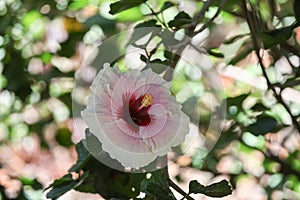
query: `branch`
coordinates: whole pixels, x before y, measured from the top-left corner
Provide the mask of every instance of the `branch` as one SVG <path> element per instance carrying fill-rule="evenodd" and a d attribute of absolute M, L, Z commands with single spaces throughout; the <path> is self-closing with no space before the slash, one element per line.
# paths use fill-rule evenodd
<path fill-rule="evenodd" d="M 204 19 L 205 13 L 213 3 L 215 1 L 213 0 L 207 0 L 202 8 L 193 18 L 192 26 L 195 27 L 196 27 L 197 24 Z"/>
<path fill-rule="evenodd" d="M 212 18 L 211 18 L 200 28 L 201 29 L 193 33 L 193 36 L 198 35 L 196 34 L 200 33 L 206 29 L 219 15 L 221 13 L 222 9 L 227 1 L 228 0 L 222 0 L 219 6 L 217 11 Z"/>
<path fill-rule="evenodd" d="M 193 198 L 188 195 L 190 194 L 188 194 L 184 191 L 175 183 L 169 178 L 169 185 L 179 193 L 185 197 L 183 198 L 186 198 L 188 200 L 194 200 Z"/>
<path fill-rule="evenodd" d="M 195 34 L 196 36 L 194 29 L 195 31 L 196 26 L 204 19 L 205 14 L 209 8 L 213 3 L 216 0 L 207 0 L 201 10 L 196 14 L 195 15 L 192 20 L 191 27 L 190 25 L 187 29 L 186 27 L 186 36 L 189 37 L 193 37 Z M 190 42 L 189 40 L 187 44 L 184 40 L 184 42 L 183 43 L 175 53 L 176 54 L 174 58 L 173 62 L 170 66 L 171 68 L 175 68 L 180 59 L 182 53 L 186 46 L 186 45 L 191 43 Z M 215 18 L 213 16 L 212 22 Z M 222 0 L 222 2 L 226 1 L 227 0 Z M 216 14 L 218 15 L 218 11 Z"/>
<path fill-rule="evenodd" d="M 283 105 L 283 106 L 290 116 L 294 125 L 300 134 L 300 125 L 296 119 L 293 115 L 290 109 L 286 103 L 284 101 L 281 95 L 281 93 L 278 94 L 270 81 L 267 74 L 265 70 L 265 67 L 262 61 L 262 59 L 260 55 L 260 45 L 259 38 L 257 38 L 255 32 L 256 32 L 254 23 L 251 18 L 251 17 L 247 8 L 246 0 L 242 0 L 242 6 L 244 10 L 247 22 L 250 30 L 253 43 L 253 45 L 256 55 L 258 58 L 259 64 L 262 71 L 263 75 L 267 82 L 268 89 L 272 90 L 273 93 L 278 102 Z"/>

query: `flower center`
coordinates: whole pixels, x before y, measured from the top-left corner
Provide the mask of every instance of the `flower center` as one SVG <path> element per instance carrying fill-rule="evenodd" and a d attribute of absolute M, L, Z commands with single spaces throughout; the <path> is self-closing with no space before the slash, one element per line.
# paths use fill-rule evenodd
<path fill-rule="evenodd" d="M 129 102 L 129 111 L 131 119 L 138 125 L 141 126 L 147 126 L 151 121 L 150 114 L 149 116 L 148 112 L 153 102 L 153 95 L 149 94 L 145 94 L 136 99 L 135 97 L 132 97 Z"/>

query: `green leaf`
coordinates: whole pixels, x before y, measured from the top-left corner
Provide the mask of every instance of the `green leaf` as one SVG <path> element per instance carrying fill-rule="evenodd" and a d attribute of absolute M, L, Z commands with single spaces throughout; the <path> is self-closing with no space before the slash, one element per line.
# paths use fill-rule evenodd
<path fill-rule="evenodd" d="M 298 0 L 294 0 L 294 6 L 293 4 L 294 14 L 297 21 L 297 24 L 300 24 L 300 11 L 299 13 L 300 9 L 300 1 Z"/>
<path fill-rule="evenodd" d="M 222 180 L 221 182 L 215 183 L 205 187 L 205 192 L 204 194 L 208 195 L 206 196 L 215 197 L 223 197 L 232 194 L 232 192 L 231 188 L 229 184 L 226 180 Z"/>
<path fill-rule="evenodd" d="M 55 137 L 58 143 L 63 146 L 65 147 L 69 147 L 73 145 L 72 139 L 71 138 L 72 134 L 70 130 L 66 128 L 63 128 L 58 130 L 56 135 Z"/>
<path fill-rule="evenodd" d="M 224 41 L 223 45 L 224 44 L 231 44 L 237 41 L 238 40 L 250 35 L 249 33 L 245 34 L 241 34 L 228 39 L 229 40 Z"/>
<path fill-rule="evenodd" d="M 167 2 L 166 1 L 160 10 L 160 12 L 162 12 L 167 9 L 176 5 L 172 2 L 168 1 Z"/>
<path fill-rule="evenodd" d="M 199 183 L 195 180 L 191 181 L 190 180 L 189 187 L 189 193 L 195 193 L 193 194 L 202 193 L 205 191 L 205 186 Z"/>
<path fill-rule="evenodd" d="M 277 120 L 270 116 L 260 115 L 262 116 L 257 117 L 257 121 L 253 124 L 252 124 L 246 128 L 246 131 L 248 131 L 252 133 L 257 136 L 266 134 L 275 130 L 278 124 Z"/>
<path fill-rule="evenodd" d="M 84 173 L 81 177 L 76 180 L 73 180 L 71 174 L 68 174 L 64 176 L 60 179 L 56 180 L 48 187 L 45 190 L 51 187 L 53 188 L 47 193 L 46 197 L 51 199 L 54 200 L 58 199 L 61 196 L 70 190 L 75 188 L 79 185 L 88 177 L 88 173 Z"/>
<path fill-rule="evenodd" d="M 234 65 L 235 65 L 239 62 L 246 58 L 253 50 L 252 48 L 243 48 L 230 62 L 229 64 Z"/>
<path fill-rule="evenodd" d="M 157 21 L 153 19 L 150 19 L 152 20 L 145 21 L 136 25 L 135 28 L 139 28 L 150 27 L 161 27 L 155 23 L 157 23 Z"/>
<path fill-rule="evenodd" d="M 224 58 L 224 54 L 223 54 L 219 52 L 218 51 L 217 49 L 213 48 L 212 49 L 208 49 L 207 52 L 208 54 L 213 56 L 216 57 L 220 58 Z"/>
<path fill-rule="evenodd" d="M 140 5 L 141 4 L 146 2 L 148 0 L 129 0 L 131 1 L 125 0 L 120 0 L 120 1 L 113 3 L 110 5 L 110 9 L 109 13 L 113 15 L 123 11 Z"/>
<path fill-rule="evenodd" d="M 251 107 L 251 110 L 259 112 L 268 110 L 268 108 L 261 103 L 259 103 L 255 104 L 255 105 Z"/>
<path fill-rule="evenodd" d="M 27 28 L 29 29 L 31 24 L 33 23 L 37 20 L 43 17 L 41 16 L 43 15 L 39 14 L 41 13 L 35 10 L 32 10 L 28 12 L 22 17 L 22 21 L 21 19 L 23 25 Z"/>
<path fill-rule="evenodd" d="M 180 41 L 175 38 L 175 33 L 167 30 L 164 30 L 161 34 L 161 38 L 164 45 L 167 46 L 172 46 L 178 44 Z"/>
<path fill-rule="evenodd" d="M 52 54 L 46 52 L 42 54 L 41 55 L 40 57 L 43 63 L 48 64 L 50 63 L 52 56 Z"/>
<path fill-rule="evenodd" d="M 188 25 L 190 25 L 190 24 L 192 21 L 191 17 L 186 13 L 183 11 L 182 11 L 176 15 L 173 20 L 172 20 L 168 23 L 169 27 L 178 29 Z"/>
<path fill-rule="evenodd" d="M 102 29 L 105 34 L 109 35 L 113 34 L 116 30 L 116 22 L 115 20 L 111 20 L 106 18 L 99 14 L 97 14 L 87 19 L 84 23 L 85 27 L 88 28 L 89 28 L 95 25 L 99 25 Z"/>
<path fill-rule="evenodd" d="M 90 158 L 91 156 L 87 149 L 86 148 L 83 143 L 83 141 L 80 141 L 80 142 L 76 144 L 76 151 L 78 155 L 78 157 L 77 162 L 67 171 L 70 172 L 78 172 L 83 168 Z"/>
<path fill-rule="evenodd" d="M 140 60 L 146 63 L 148 62 L 148 58 L 144 55 L 140 55 Z"/>
<path fill-rule="evenodd" d="M 223 197 L 232 194 L 232 192 L 231 188 L 226 180 L 222 180 L 221 182 L 215 183 L 205 187 L 205 186 L 202 185 L 195 180 L 194 180 L 190 182 L 189 187 L 189 194 L 192 193 L 196 194 L 199 193 L 204 194 L 211 197 Z"/>
<path fill-rule="evenodd" d="M 46 197 L 51 199 L 54 200 L 58 198 L 68 191 L 75 187 L 75 185 L 78 183 L 72 179 L 72 175 L 70 174 L 66 174 L 61 178 L 54 181 L 51 185 L 44 189 L 46 190 L 52 187 L 54 187 L 47 193 Z"/>
<path fill-rule="evenodd" d="M 71 181 L 67 182 L 58 186 L 53 188 L 50 192 L 47 193 L 46 197 L 51 199 L 54 200 L 58 199 L 61 196 L 70 190 L 74 188 L 77 184 L 77 182 L 75 181 Z"/>
<path fill-rule="evenodd" d="M 250 95 L 248 94 L 243 94 L 235 97 L 231 97 L 227 98 L 225 102 L 227 107 L 233 106 L 237 106 L 239 111 L 242 110 L 242 104 L 245 99 Z"/>
<path fill-rule="evenodd" d="M 107 166 L 96 159 L 97 155 L 93 155 L 84 166 L 82 170 L 87 172 L 88 170 L 89 174 L 88 177 L 84 179 L 80 185 L 76 186 L 75 190 L 82 192 L 96 193 L 100 194 L 103 198 L 108 199 L 112 198 L 131 199 L 135 198 L 139 194 L 140 190 L 140 184 L 144 178 L 145 180 L 146 174 L 144 173 L 127 173 L 113 169 Z M 99 153 L 102 151 L 101 144 L 98 140 L 97 137 L 87 131 L 86 132 L 86 142 L 89 149 L 92 148 L 99 149 Z M 103 152 L 99 154 L 103 155 Z"/>
<path fill-rule="evenodd" d="M 156 24 L 157 22 L 156 20 L 152 19 L 152 20 L 141 22 L 143 23 L 138 24 L 134 27 L 134 31 L 129 42 L 129 44 L 133 44 L 133 46 L 135 42 L 149 34 L 151 34 L 150 38 L 149 38 L 148 42 L 159 32 L 161 31 L 161 26 Z M 142 46 L 139 48 L 143 48 L 143 46 Z"/>
<path fill-rule="evenodd" d="M 134 7 L 130 9 L 129 9 L 118 14 L 117 15 L 116 20 L 120 22 L 134 22 L 142 20 L 143 16 L 143 14 L 140 8 L 138 7 Z"/>
<path fill-rule="evenodd" d="M 209 154 L 214 153 L 216 153 L 217 150 L 223 149 L 228 145 L 234 140 L 238 138 L 239 136 L 239 135 L 235 130 L 234 132 L 234 128 L 231 127 L 230 129 L 226 131 L 221 133 L 219 138 L 215 145 L 214 144 L 213 150 L 212 152 L 211 150 Z"/>
<path fill-rule="evenodd" d="M 291 36 L 293 32 L 293 26 L 295 25 L 291 25 L 291 26 L 284 27 L 279 29 L 271 30 L 273 31 L 266 32 L 262 34 L 262 39 L 265 49 L 268 49 L 279 44 L 288 40 Z"/>
<path fill-rule="evenodd" d="M 56 180 L 50 185 L 46 188 L 44 189 L 46 190 L 50 188 L 50 187 L 54 187 L 62 184 L 73 180 L 72 177 L 72 175 L 71 174 L 67 174 L 65 175 L 61 178 Z"/>
<path fill-rule="evenodd" d="M 152 171 L 150 179 L 144 179 L 141 183 L 141 191 L 147 194 L 149 199 L 150 196 L 150 198 L 164 200 L 174 200 L 176 199 L 170 191 L 166 183 L 167 183 L 167 181 L 164 176 L 162 170 L 158 170 L 153 172 Z"/>
<path fill-rule="evenodd" d="M 70 9 L 75 11 L 83 8 L 88 5 L 89 5 L 89 0 L 73 0 L 72 3 L 70 3 L 69 7 Z"/>

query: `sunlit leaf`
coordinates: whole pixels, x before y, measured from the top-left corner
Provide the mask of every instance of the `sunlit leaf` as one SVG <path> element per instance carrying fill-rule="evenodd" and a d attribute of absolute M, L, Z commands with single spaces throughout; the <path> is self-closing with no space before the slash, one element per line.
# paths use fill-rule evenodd
<path fill-rule="evenodd" d="M 133 22 L 141 20 L 143 18 L 143 14 L 139 8 L 138 7 L 135 7 L 131 8 L 125 11 L 118 13 L 116 19 L 121 22 L 129 22 L 129 21 Z"/>
<path fill-rule="evenodd" d="M 224 54 L 222 54 L 222 53 L 217 51 L 217 49 L 208 49 L 207 52 L 209 55 L 220 58 L 224 58 Z"/>
<path fill-rule="evenodd" d="M 114 15 L 115 14 L 116 14 L 123 11 L 134 7 L 146 2 L 148 0 L 131 0 L 129 1 L 125 0 L 121 0 L 116 2 L 110 5 L 110 9 L 109 13 Z"/>

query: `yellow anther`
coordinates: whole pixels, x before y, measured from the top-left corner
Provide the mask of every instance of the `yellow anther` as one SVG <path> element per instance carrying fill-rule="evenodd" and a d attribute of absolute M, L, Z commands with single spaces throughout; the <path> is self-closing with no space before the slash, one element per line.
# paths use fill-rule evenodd
<path fill-rule="evenodd" d="M 141 102 L 141 106 L 143 107 L 147 107 L 151 105 L 152 105 L 154 97 L 152 97 L 154 96 L 150 94 L 148 95 L 144 95 L 144 96 Z"/>

